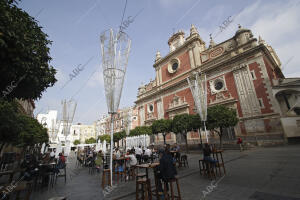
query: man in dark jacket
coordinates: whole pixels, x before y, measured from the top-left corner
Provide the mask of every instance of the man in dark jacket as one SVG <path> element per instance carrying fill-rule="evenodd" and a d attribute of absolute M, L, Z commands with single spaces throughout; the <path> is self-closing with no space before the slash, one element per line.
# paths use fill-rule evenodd
<path fill-rule="evenodd" d="M 162 149 L 159 150 L 160 160 L 160 164 L 158 169 L 157 178 L 159 179 L 158 184 L 159 193 L 160 192 L 162 192 L 162 185 L 161 181 L 167 182 L 169 178 L 170 179 L 175 178 L 175 175 L 177 175 L 177 172 L 175 167 L 173 163 L 173 159 L 168 149 L 165 151 Z"/>

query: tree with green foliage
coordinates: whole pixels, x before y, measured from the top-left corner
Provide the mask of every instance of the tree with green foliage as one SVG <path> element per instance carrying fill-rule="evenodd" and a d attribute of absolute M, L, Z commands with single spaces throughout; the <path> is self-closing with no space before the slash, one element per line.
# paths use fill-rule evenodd
<path fill-rule="evenodd" d="M 189 131 L 193 130 L 192 122 L 192 118 L 191 115 L 187 114 L 179 114 L 181 115 L 176 115 L 173 119 L 172 127 L 172 131 L 176 134 L 182 134 L 184 137 L 185 138 L 186 150 L 187 154 L 189 152 L 188 148 L 188 144 L 187 135 Z"/>
<path fill-rule="evenodd" d="M 114 133 L 114 135 L 113 139 L 115 143 L 117 143 L 118 148 L 119 146 L 119 141 L 126 137 L 126 133 L 125 130 L 122 131 Z"/>
<path fill-rule="evenodd" d="M 166 143 L 166 135 L 172 131 L 172 120 L 168 119 L 159 119 L 161 120 L 157 120 L 153 122 L 152 127 L 152 133 L 158 135 L 156 134 L 162 133 L 164 142 L 165 145 Z"/>
<path fill-rule="evenodd" d="M 101 135 L 97 138 L 100 139 L 100 140 L 102 143 L 105 139 L 107 143 L 110 143 L 111 139 L 111 136 L 108 134 L 103 134 L 105 135 Z"/>
<path fill-rule="evenodd" d="M 18 136 L 20 128 L 19 127 L 17 123 L 19 118 L 18 107 L 17 103 L 15 101 L 11 102 L 0 100 L 0 122 L 1 120 L 0 127 L 0 153 L 5 145 L 7 144 L 11 144 L 15 145 L 17 144 L 17 140 L 16 139 Z"/>
<path fill-rule="evenodd" d="M 33 99 L 35 100 L 41 98 L 42 92 L 46 90 L 46 88 L 53 86 L 56 81 L 57 81 L 55 77 L 56 71 L 49 63 L 51 59 L 49 46 L 51 42 L 38 24 L 36 20 L 21 9 L 17 7 L 15 0 L 0 0 L 0 61 L 1 65 L 0 70 L 0 85 L 1 97 L 5 96 L 9 101 L 15 98 L 22 99 Z"/>
<path fill-rule="evenodd" d="M 114 139 L 113 137 L 114 141 L 114 142 L 118 142 L 125 137 L 126 137 L 126 133 L 124 130 L 119 132 L 114 133 Z"/>
<path fill-rule="evenodd" d="M 17 123 L 19 129 L 20 127 L 20 131 L 17 138 L 17 145 L 18 147 L 22 147 L 24 148 L 28 146 L 32 147 L 36 144 L 48 143 L 49 139 L 48 132 L 47 134 L 47 129 L 42 126 L 36 119 L 26 115 L 20 114 Z"/>
<path fill-rule="evenodd" d="M 222 130 L 225 128 L 234 127 L 238 122 L 239 121 L 236 113 L 236 110 L 232 109 L 229 108 L 223 105 L 215 105 L 217 106 L 210 107 L 208 108 L 207 123 L 207 129 L 211 131 L 215 132 L 219 135 L 220 143 L 220 148 L 222 148 L 222 138 L 223 134 Z"/>
<path fill-rule="evenodd" d="M 24 148 L 28 146 L 32 146 L 36 144 L 48 143 L 48 136 L 47 129 L 42 126 L 37 120 L 20 112 L 19 109 L 19 104 L 15 101 L 10 102 L 2 100 L 0 100 L 0 118 L 1 122 L 0 127 L 0 136 L 1 146 L 0 153 L 5 144 L 11 144 L 15 146 Z"/>
<path fill-rule="evenodd" d="M 129 136 L 133 136 L 146 135 L 151 135 L 152 133 L 152 131 L 151 126 L 138 126 L 134 128 L 135 129 L 130 130 Z"/>
<path fill-rule="evenodd" d="M 92 137 L 90 138 L 85 140 L 85 144 L 92 144 L 96 143 L 96 139 Z"/>
<path fill-rule="evenodd" d="M 74 140 L 73 144 L 76 145 L 80 144 L 81 143 L 80 140 L 76 139 L 78 140 Z"/>

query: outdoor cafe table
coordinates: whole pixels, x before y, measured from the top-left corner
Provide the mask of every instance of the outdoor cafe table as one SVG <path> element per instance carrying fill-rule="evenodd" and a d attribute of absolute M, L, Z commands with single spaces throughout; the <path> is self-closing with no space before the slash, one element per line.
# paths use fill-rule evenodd
<path fill-rule="evenodd" d="M 154 191 L 152 189 L 152 193 L 153 191 L 156 196 L 158 200 L 159 199 L 158 190 L 158 180 L 156 175 L 155 168 L 160 165 L 158 162 L 154 162 L 156 163 L 148 164 L 144 164 L 136 165 L 137 168 L 141 168 L 146 170 L 146 177 L 148 180 L 149 176 L 148 169 L 152 168 L 154 173 L 155 186 Z"/>
<path fill-rule="evenodd" d="M 5 175 L 9 175 L 9 182 L 7 183 L 11 183 L 13 179 L 14 174 L 16 174 L 16 173 L 25 171 L 25 169 L 18 168 L 13 170 L 1 171 L 0 173 L 0 177 Z"/>
<path fill-rule="evenodd" d="M 126 166 L 127 162 L 127 161 L 130 159 L 125 157 L 121 157 L 119 158 L 113 158 L 114 163 L 113 164 L 113 171 L 114 175 L 116 173 L 115 168 L 116 164 L 118 164 L 118 165 L 123 167 L 123 169 L 125 176 L 126 176 L 127 172 Z M 119 180 L 117 177 L 117 181 Z M 125 177 L 125 182 L 126 180 L 126 179 Z M 119 171 L 118 172 L 119 174 Z M 121 180 L 122 182 L 122 179 Z"/>

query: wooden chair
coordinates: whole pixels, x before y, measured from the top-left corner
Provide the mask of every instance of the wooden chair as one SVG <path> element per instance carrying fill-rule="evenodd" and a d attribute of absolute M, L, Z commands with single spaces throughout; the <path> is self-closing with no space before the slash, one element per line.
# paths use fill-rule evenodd
<path fill-rule="evenodd" d="M 148 179 L 145 177 L 143 178 L 137 179 L 136 184 L 136 200 L 152 200 L 152 196 L 151 187 L 150 179 Z M 141 198 L 140 196 L 141 193 Z"/>
<path fill-rule="evenodd" d="M 66 184 L 67 172 L 66 167 L 67 169 L 66 165 L 63 169 L 59 169 L 59 174 L 58 172 L 55 176 L 55 184 L 57 182 L 57 178 L 62 177 L 64 177 L 65 181 Z M 60 172 L 63 171 L 63 173 Z"/>
<path fill-rule="evenodd" d="M 110 186 L 111 184 L 111 178 L 110 169 L 103 169 L 102 182 L 102 188 L 104 189 L 105 184 L 106 185 Z M 107 182 L 106 180 L 107 177 Z"/>
<path fill-rule="evenodd" d="M 129 168 L 128 175 L 129 175 L 128 179 L 131 180 L 135 180 L 136 176 L 136 172 L 135 172 L 136 170 L 136 166 L 132 166 Z"/>
<path fill-rule="evenodd" d="M 180 185 L 179 187 L 178 179 L 176 178 L 172 178 L 174 179 L 170 179 L 165 182 L 164 183 L 164 199 L 167 200 L 173 200 L 178 199 L 176 200 L 181 200 Z M 177 194 L 175 194 L 175 189 L 173 185 L 173 183 L 176 183 L 177 190 Z"/>

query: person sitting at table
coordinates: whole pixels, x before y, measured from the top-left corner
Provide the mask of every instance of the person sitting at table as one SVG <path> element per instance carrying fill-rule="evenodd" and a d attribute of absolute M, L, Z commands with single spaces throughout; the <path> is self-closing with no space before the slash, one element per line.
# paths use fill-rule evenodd
<path fill-rule="evenodd" d="M 130 168 L 137 165 L 137 159 L 135 155 L 134 151 L 130 150 L 129 153 L 129 155 L 125 155 L 125 158 L 129 158 L 129 164 L 127 161 L 128 165 L 125 167 L 127 168 L 127 172 L 130 173 Z M 130 174 L 126 175 L 126 180 L 128 180 L 128 175 Z"/>
<path fill-rule="evenodd" d="M 117 147 L 114 152 L 114 155 L 116 159 L 118 159 L 122 156 L 121 155 L 120 151 Z"/>
<path fill-rule="evenodd" d="M 24 159 L 22 163 L 21 164 L 21 168 L 25 169 L 25 171 L 20 174 L 20 177 L 24 177 L 25 182 L 26 181 L 29 181 L 33 179 L 34 177 L 38 175 L 38 163 L 34 157 L 35 156 L 29 155 L 31 154 L 26 154 Z"/>
<path fill-rule="evenodd" d="M 162 186 L 162 182 L 160 181 L 166 182 L 170 179 L 175 178 L 175 175 L 177 175 L 177 172 L 175 167 L 173 164 L 173 159 L 169 151 L 169 148 L 166 148 L 166 150 L 160 149 L 159 152 L 160 159 L 159 161 L 160 165 L 158 167 L 157 171 L 158 185 L 158 189 L 160 194 L 162 194 L 163 191 Z"/>
<path fill-rule="evenodd" d="M 66 166 L 65 162 L 66 162 L 64 155 L 61 153 L 59 153 L 58 165 L 57 163 L 56 167 L 54 171 L 55 173 L 59 173 L 60 168 L 61 169 L 64 169 Z"/>
<path fill-rule="evenodd" d="M 216 160 L 211 157 L 211 153 L 212 153 L 210 146 L 209 147 L 208 143 L 205 143 L 205 146 L 203 150 L 203 160 L 206 161 L 210 162 L 214 164 L 216 163 Z"/>
<path fill-rule="evenodd" d="M 50 154 L 50 157 L 52 161 L 54 160 L 56 151 L 57 150 L 53 149 Z"/>
<path fill-rule="evenodd" d="M 42 163 L 49 163 L 51 160 L 50 154 L 49 153 L 45 153 L 42 158 Z"/>
<path fill-rule="evenodd" d="M 180 146 L 176 143 L 175 142 L 173 149 L 176 153 L 175 156 L 176 161 L 178 161 L 179 163 L 180 159 Z"/>

